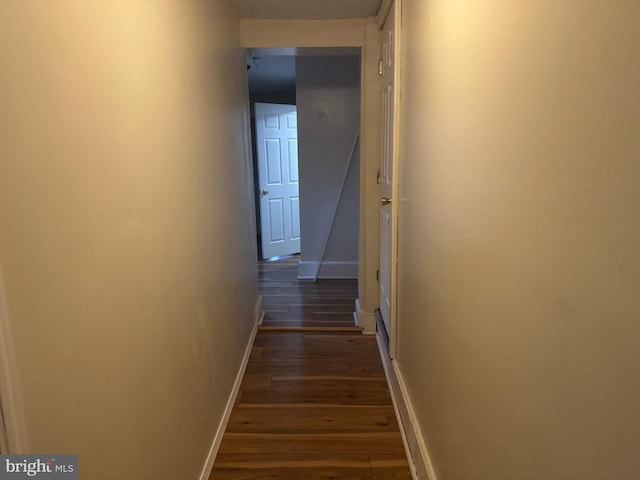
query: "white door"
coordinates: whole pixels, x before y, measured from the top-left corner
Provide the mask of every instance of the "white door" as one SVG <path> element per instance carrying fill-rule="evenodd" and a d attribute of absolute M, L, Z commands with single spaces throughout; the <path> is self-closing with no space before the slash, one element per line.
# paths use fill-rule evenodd
<path fill-rule="evenodd" d="M 393 357 L 395 350 L 395 255 L 396 248 L 395 241 L 397 206 L 392 202 L 395 189 L 394 174 L 397 145 L 393 138 L 396 131 L 396 107 L 398 100 L 398 93 L 395 81 L 397 77 L 396 66 L 396 47 L 397 43 L 396 20 L 396 5 L 394 1 L 383 28 L 382 55 L 381 63 L 382 79 L 382 105 L 383 109 L 382 124 L 382 136 L 380 178 L 380 226 L 381 230 L 380 247 L 380 308 L 385 327 L 390 340 L 390 352 Z"/>
<path fill-rule="evenodd" d="M 255 103 L 256 136 L 259 178 L 262 250 L 264 258 L 288 255 L 300 252 L 299 182 L 298 171 L 297 114 L 295 105 L 287 105 Z"/>

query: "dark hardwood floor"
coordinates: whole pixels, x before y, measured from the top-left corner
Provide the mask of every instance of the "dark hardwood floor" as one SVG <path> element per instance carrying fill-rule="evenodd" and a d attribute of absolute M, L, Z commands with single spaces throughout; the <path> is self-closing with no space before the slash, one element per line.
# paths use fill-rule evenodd
<path fill-rule="evenodd" d="M 260 292 L 263 296 L 265 315 L 262 325 L 268 327 L 338 327 L 356 330 L 354 317 L 355 301 L 358 295 L 358 287 L 357 280 L 330 280 L 320 279 L 316 282 L 308 281 L 299 281 L 297 277 L 299 259 L 297 255 L 274 262 L 264 261 L 259 264 L 259 280 Z"/>
<path fill-rule="evenodd" d="M 261 266 L 261 290 L 268 313 L 256 337 L 248 365 L 210 477 L 217 480 L 302 479 L 325 480 L 333 479 L 400 480 L 412 479 L 375 338 L 363 335 L 354 325 L 352 312 L 357 290 L 356 282 L 326 281 L 317 284 L 299 283 L 295 280 L 296 260 L 289 260 Z"/>

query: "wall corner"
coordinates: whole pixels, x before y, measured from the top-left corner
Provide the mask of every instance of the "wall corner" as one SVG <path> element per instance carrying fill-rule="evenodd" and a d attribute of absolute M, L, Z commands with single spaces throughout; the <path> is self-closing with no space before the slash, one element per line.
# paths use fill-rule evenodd
<path fill-rule="evenodd" d="M 354 315 L 356 324 L 359 327 L 363 328 L 363 334 L 368 335 L 374 335 L 376 332 L 376 318 L 374 312 L 368 312 L 361 309 L 360 299 L 356 299 L 355 304 L 355 311 Z"/>

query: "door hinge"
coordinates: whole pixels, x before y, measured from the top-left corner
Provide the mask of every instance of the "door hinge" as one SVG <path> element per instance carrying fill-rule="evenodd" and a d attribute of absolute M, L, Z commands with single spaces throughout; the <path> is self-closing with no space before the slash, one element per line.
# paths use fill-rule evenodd
<path fill-rule="evenodd" d="M 376 279 L 379 284 L 380 278 L 380 270 L 377 270 L 376 273 Z"/>
<path fill-rule="evenodd" d="M 381 77 L 383 74 L 383 59 L 381 58 L 379 59 L 378 68 L 378 73 Z"/>
<path fill-rule="evenodd" d="M 381 177 L 380 170 L 378 170 L 377 173 L 377 177 L 376 181 L 379 186 L 381 183 Z"/>

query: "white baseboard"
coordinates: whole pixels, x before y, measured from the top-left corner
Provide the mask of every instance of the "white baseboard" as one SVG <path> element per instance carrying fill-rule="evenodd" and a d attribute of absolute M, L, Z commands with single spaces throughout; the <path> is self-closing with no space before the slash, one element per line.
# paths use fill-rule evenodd
<path fill-rule="evenodd" d="M 400 370 L 396 361 L 390 359 L 384 342 L 378 333 L 377 339 L 383 365 L 389 386 L 397 419 L 399 423 L 403 440 L 407 453 L 413 480 L 437 480 L 423 436 L 415 415 L 415 412 Z"/>
<path fill-rule="evenodd" d="M 328 262 L 326 261 L 322 263 L 320 270 L 319 278 L 336 279 L 357 279 L 359 272 L 359 266 L 358 262 Z"/>
<path fill-rule="evenodd" d="M 354 317 L 356 326 L 363 328 L 363 334 L 368 335 L 375 335 L 377 330 L 376 325 L 376 318 L 374 313 L 367 312 L 361 309 L 360 300 L 356 298 Z"/>
<path fill-rule="evenodd" d="M 300 261 L 298 267 L 298 271 L 297 278 L 300 280 L 315 280 L 316 270 L 317 272 L 319 262 L 304 261 Z"/>
<path fill-rule="evenodd" d="M 359 271 L 358 262 L 337 262 L 327 261 L 323 262 L 318 272 L 319 261 L 300 261 L 298 268 L 298 279 L 303 280 L 315 280 L 317 271 L 317 278 L 336 279 L 357 279 Z"/>
<path fill-rule="evenodd" d="M 22 409 L 22 402 L 19 375 L 13 343 L 8 308 L 5 295 L 2 272 L 0 268 L 0 398 L 2 402 L 2 416 L 0 428 L 4 429 L 0 434 L 3 438 L 0 441 L 3 453 L 24 454 L 29 451 L 24 413 Z"/>
<path fill-rule="evenodd" d="M 265 313 L 264 310 L 263 296 L 259 294 L 254 308 L 254 316 L 255 322 L 257 325 L 261 325 L 263 321 Z"/>
<path fill-rule="evenodd" d="M 393 368 L 399 387 L 401 396 L 404 400 L 405 407 L 408 418 L 407 422 L 410 427 L 410 431 L 407 436 L 410 452 L 417 452 L 411 456 L 416 460 L 415 463 L 416 469 L 421 478 L 432 480 L 436 480 L 436 475 L 420 427 L 418 423 L 412 403 L 405 385 L 403 377 L 396 361 L 391 361 Z M 402 416 L 402 408 L 400 411 Z"/>
<path fill-rule="evenodd" d="M 255 323 L 246 348 L 244 356 L 236 377 L 231 393 L 229 397 L 221 420 L 212 442 L 208 455 L 199 478 L 199 480 L 208 480 L 211 474 L 217 453 L 219 448 L 237 396 L 239 392 L 242 381 L 250 356 L 258 327 L 258 323 Z"/>

